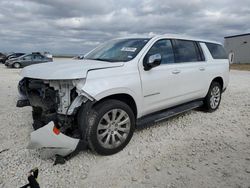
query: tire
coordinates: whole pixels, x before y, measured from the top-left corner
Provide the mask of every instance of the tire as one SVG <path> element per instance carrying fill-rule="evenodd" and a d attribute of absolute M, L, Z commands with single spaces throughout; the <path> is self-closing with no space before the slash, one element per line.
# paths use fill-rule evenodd
<path fill-rule="evenodd" d="M 17 69 L 21 68 L 21 64 L 17 62 L 13 64 L 13 67 Z"/>
<path fill-rule="evenodd" d="M 207 95 L 204 100 L 204 106 L 206 111 L 211 112 L 212 112 L 218 109 L 219 106 L 221 101 L 221 97 L 222 89 L 221 85 L 217 82 L 212 82 L 211 84 L 208 92 Z"/>
<path fill-rule="evenodd" d="M 126 104 L 118 100 L 109 99 L 96 105 L 92 108 L 88 114 L 86 121 L 84 119 L 84 114 L 80 112 L 78 118 L 81 119 L 77 121 L 80 123 L 86 122 L 85 126 L 87 126 L 86 132 L 86 136 L 88 144 L 91 150 L 101 155 L 111 155 L 116 153 L 120 151 L 128 144 L 132 137 L 135 127 L 135 117 L 130 107 Z"/>

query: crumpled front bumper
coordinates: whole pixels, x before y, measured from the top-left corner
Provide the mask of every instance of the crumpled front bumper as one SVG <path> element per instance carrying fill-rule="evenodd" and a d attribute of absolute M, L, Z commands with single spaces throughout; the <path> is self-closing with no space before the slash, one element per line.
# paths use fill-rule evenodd
<path fill-rule="evenodd" d="M 78 145 L 80 140 L 67 136 L 55 129 L 54 128 L 54 124 L 55 123 L 51 122 L 49 123 L 43 127 L 31 133 L 30 142 L 27 147 L 29 149 L 43 149 L 41 150 L 47 154 L 44 155 L 48 156 L 57 155 L 63 156 L 66 156 L 73 152 L 75 149 L 76 151 L 77 145 Z"/>

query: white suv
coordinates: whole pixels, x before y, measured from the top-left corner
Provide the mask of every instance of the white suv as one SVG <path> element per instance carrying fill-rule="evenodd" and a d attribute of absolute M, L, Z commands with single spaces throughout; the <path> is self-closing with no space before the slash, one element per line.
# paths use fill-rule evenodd
<path fill-rule="evenodd" d="M 197 40 L 193 38 L 167 35 L 150 38 L 130 38 L 114 39 L 103 44 L 86 54 L 83 60 L 79 61 L 38 64 L 24 68 L 20 74 L 24 77 L 19 83 L 19 90 L 22 97 L 17 103 L 18 107 L 33 106 L 33 126 L 37 133 L 31 136 L 31 146 L 36 147 L 47 147 L 54 148 L 57 154 L 65 155 L 78 148 L 85 143 L 94 151 L 103 155 L 113 154 L 123 149 L 129 142 L 136 127 L 148 123 L 156 122 L 185 111 L 202 106 L 210 113 L 219 107 L 222 92 L 227 88 L 229 77 L 229 61 L 221 43 L 203 40 Z M 64 135 L 53 140 L 47 138 L 49 134 L 43 134 L 45 130 L 54 131 L 54 135 Z M 54 140 L 58 140 L 57 144 L 53 147 Z"/>

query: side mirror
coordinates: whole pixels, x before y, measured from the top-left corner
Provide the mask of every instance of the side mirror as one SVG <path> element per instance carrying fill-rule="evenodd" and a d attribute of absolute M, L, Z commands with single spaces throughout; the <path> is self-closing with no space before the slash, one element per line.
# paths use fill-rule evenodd
<path fill-rule="evenodd" d="M 145 60 L 143 64 L 144 66 L 144 70 L 146 71 L 151 69 L 155 67 L 160 65 L 161 64 L 161 60 L 162 60 L 161 54 L 157 53 L 157 54 L 152 55 L 147 58 L 145 58 Z"/>

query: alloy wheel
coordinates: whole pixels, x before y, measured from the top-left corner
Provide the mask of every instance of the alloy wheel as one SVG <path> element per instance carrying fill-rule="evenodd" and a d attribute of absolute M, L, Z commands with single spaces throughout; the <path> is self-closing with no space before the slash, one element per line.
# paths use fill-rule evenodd
<path fill-rule="evenodd" d="M 103 115 L 103 117 L 101 118 L 97 127 L 97 139 L 101 146 L 107 149 L 113 149 L 118 147 L 125 141 L 129 134 L 131 126 L 131 122 L 129 116 L 124 110 L 120 109 L 112 109 Z"/>
<path fill-rule="evenodd" d="M 211 91 L 210 105 L 212 109 L 218 108 L 217 107 L 219 104 L 221 95 L 220 90 L 221 89 L 217 86 L 215 86 Z"/>

